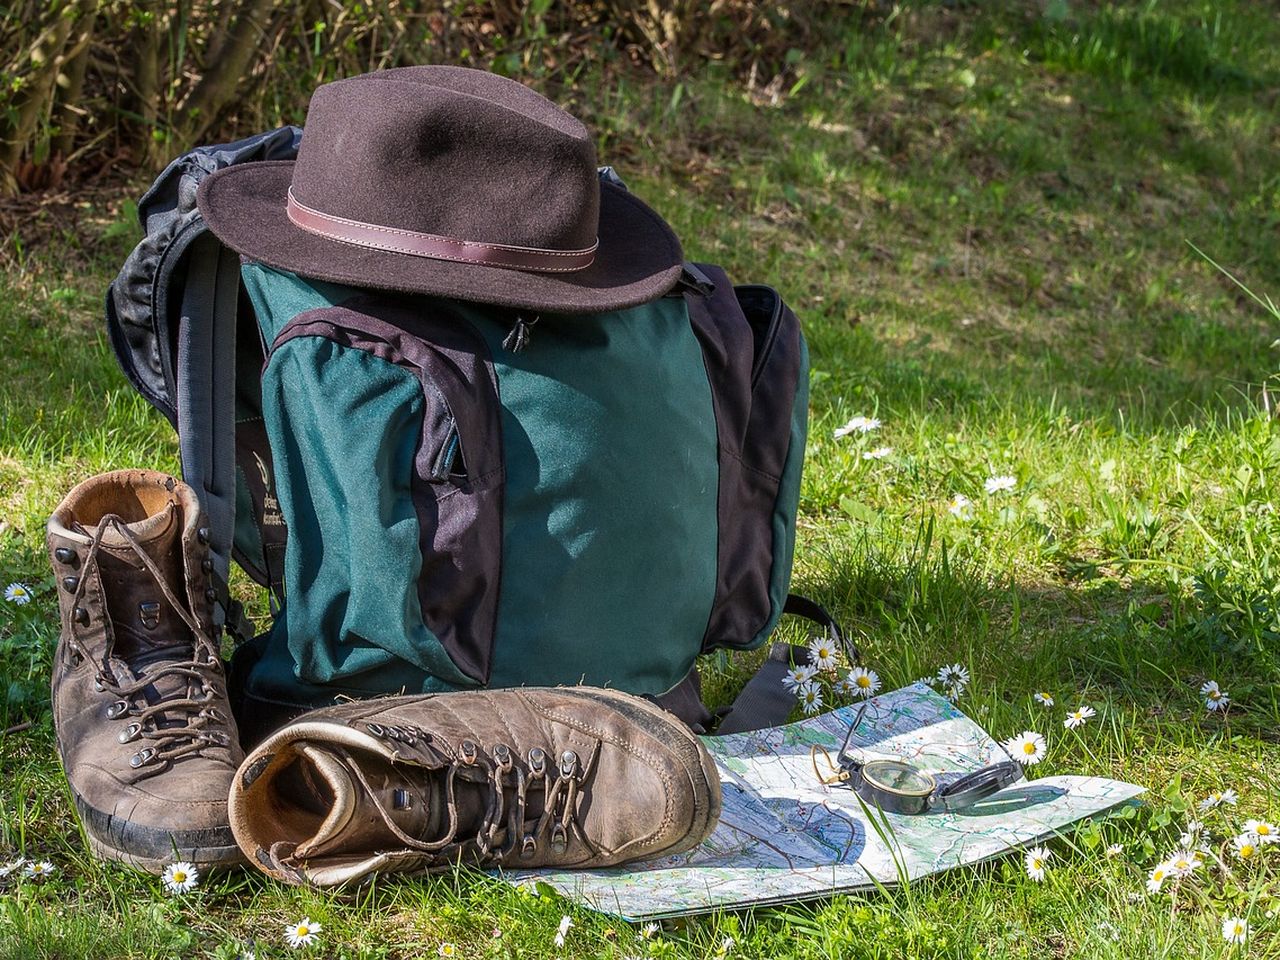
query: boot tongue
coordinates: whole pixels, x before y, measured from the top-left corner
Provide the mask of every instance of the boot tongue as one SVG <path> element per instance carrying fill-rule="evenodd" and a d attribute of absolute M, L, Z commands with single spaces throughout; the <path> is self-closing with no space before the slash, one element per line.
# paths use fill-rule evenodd
<path fill-rule="evenodd" d="M 443 833 L 446 816 L 438 776 L 414 768 L 413 775 L 380 757 L 362 752 L 358 759 L 343 749 L 306 743 L 299 747 L 303 762 L 302 779 L 316 807 L 328 809 L 313 836 L 298 845 L 292 854 L 296 859 L 366 856 L 389 850 L 405 849 L 405 844 L 386 823 L 387 818 L 403 833 L 416 840 L 429 841 Z"/>
<path fill-rule="evenodd" d="M 113 654 L 126 661 L 164 647 L 188 645 L 193 642 L 190 630 L 165 598 L 162 590 L 120 531 L 110 526 L 104 529 L 98 562 L 106 602 L 113 629 Z M 178 507 L 170 502 L 162 511 L 124 526 L 159 569 L 167 586 L 180 601 L 187 602 Z M 94 528 L 86 528 L 86 532 L 93 536 Z"/>

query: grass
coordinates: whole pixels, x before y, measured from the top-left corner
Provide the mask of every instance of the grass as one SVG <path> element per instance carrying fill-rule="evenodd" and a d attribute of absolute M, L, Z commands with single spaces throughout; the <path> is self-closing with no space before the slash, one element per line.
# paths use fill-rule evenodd
<path fill-rule="evenodd" d="M 1147 957 L 1280 956 L 1280 856 L 1137 901 L 1148 869 L 1174 845 L 1190 804 L 1215 789 L 1237 789 L 1240 805 L 1205 818 L 1220 839 L 1249 817 L 1280 818 L 1280 514 L 1280 433 L 1272 414 L 1278 320 L 1192 249 L 1193 244 L 1260 295 L 1280 291 L 1280 169 L 1274 163 L 1280 20 L 1266 4 L 1177 0 L 1133 6 L 1051 2 L 1036 13 L 1004 13 L 1004 5 L 912 6 L 799 61 L 799 84 L 745 95 L 713 66 L 675 88 L 624 78 L 566 96 L 599 132 L 602 154 L 675 225 L 692 257 L 723 263 L 733 276 L 777 284 L 803 319 L 813 354 L 811 425 L 795 586 L 827 603 L 852 629 L 868 661 L 890 689 L 959 660 L 975 678 L 961 705 L 999 738 L 1036 728 L 1050 740 L 1043 772 L 1120 776 L 1152 790 L 1145 809 L 1057 839 L 1047 882 L 1031 883 L 1015 856 L 891 893 L 670 923 L 653 941 L 611 919 L 577 911 L 563 956 L 708 957 L 731 935 L 738 955 L 766 957 Z M 547 956 L 564 904 L 468 874 L 381 885 L 351 901 L 277 886 L 250 875 L 214 881 L 183 902 L 164 897 L 157 882 L 88 859 L 54 759 L 45 688 L 57 617 L 54 586 L 42 552 L 42 523 L 63 492 L 84 475 L 124 465 L 177 466 L 169 426 L 129 389 L 110 357 L 98 311 L 102 289 L 133 240 L 119 197 L 88 201 L 68 227 L 26 222 L 7 247 L 0 311 L 0 581 L 23 580 L 37 590 L 30 606 L 0 605 L 0 723 L 35 725 L 0 738 L 0 851 L 52 859 L 60 873 L 48 884 L 9 885 L 0 896 L 0 955 L 7 957 L 232 956 L 232 944 L 255 940 L 276 956 L 284 922 L 307 915 L 325 925 L 319 956 L 417 957 L 451 941 L 463 956 Z M 727 698 L 751 670 L 751 657 L 709 660 L 709 695 Z M 832 430 L 857 413 L 878 415 L 885 425 L 867 438 L 832 440 Z M 1196 691 L 1212 677 L 1233 697 L 1226 717 L 1207 713 Z M 1223 943 L 1219 918 L 1245 914 L 1254 928 L 1246 949 Z M 1084 702 L 1100 712 L 1078 735 L 1061 729 L 1064 710 Z M 1013 492 L 987 496 L 982 482 L 993 473 L 1017 477 Z M 947 512 L 956 492 L 974 500 L 971 520 Z M 1050 711 L 1031 700 L 1043 688 L 1059 701 Z M 862 450 L 891 445 L 885 460 L 863 460 Z"/>

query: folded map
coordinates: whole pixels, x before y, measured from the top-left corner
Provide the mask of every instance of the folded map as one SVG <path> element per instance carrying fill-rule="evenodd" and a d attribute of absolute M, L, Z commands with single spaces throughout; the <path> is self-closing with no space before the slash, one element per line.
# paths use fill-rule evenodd
<path fill-rule="evenodd" d="M 718 826 L 705 842 L 685 854 L 613 869 L 590 871 L 533 871 L 506 875 L 512 883 L 544 882 L 583 905 L 633 921 L 809 899 L 893 884 L 991 858 L 1060 832 L 1069 825 L 1128 803 L 1143 792 L 1141 787 L 1100 777 L 1054 776 L 1021 781 L 958 813 L 895 815 L 868 808 L 846 784 L 823 784 L 815 770 L 814 745 L 835 758 L 861 705 L 856 704 L 788 725 L 703 740 L 717 762 L 723 789 L 723 812 Z M 983 729 L 927 685 L 919 683 L 874 698 L 849 741 L 850 750 L 867 757 L 894 757 L 908 761 L 945 780 L 1009 758 Z M 824 757 L 818 753 L 819 770 L 830 773 Z"/>

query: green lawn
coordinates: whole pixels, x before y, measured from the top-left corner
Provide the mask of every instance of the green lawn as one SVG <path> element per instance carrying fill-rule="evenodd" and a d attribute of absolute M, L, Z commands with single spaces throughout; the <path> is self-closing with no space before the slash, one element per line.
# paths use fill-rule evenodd
<path fill-rule="evenodd" d="M 1280 819 L 1280 459 L 1280 436 L 1266 384 L 1277 368 L 1280 322 L 1192 250 L 1192 242 L 1260 295 L 1280 296 L 1280 14 L 1267 2 L 1161 2 L 1121 8 L 1050 0 L 1045 14 L 1003 15 L 1004 3 L 916 7 L 802 60 L 799 85 L 747 93 L 712 66 L 678 86 L 584 82 L 567 101 L 599 131 L 602 155 L 675 225 L 691 257 L 723 263 L 735 278 L 776 284 L 803 319 L 813 354 L 811 426 L 795 584 L 848 622 L 871 665 L 890 689 L 960 661 L 974 678 L 960 705 L 1000 739 L 1034 728 L 1048 737 L 1048 757 L 1034 772 L 1120 776 L 1152 790 L 1144 809 L 1056 840 L 1046 881 L 1030 881 L 1017 857 L 884 894 L 670 924 L 651 940 L 624 924 L 469 874 L 384 884 L 347 901 L 242 875 L 209 883 L 182 901 L 164 895 L 157 881 L 90 861 L 54 759 L 47 705 L 48 664 L 57 633 L 55 590 L 42 549 L 43 521 L 66 489 L 88 474 L 125 465 L 177 466 L 170 427 L 129 389 L 110 355 L 99 310 L 103 288 L 135 238 L 121 194 L 23 220 L 5 247 L 0 299 L 0 584 L 22 580 L 37 592 L 28 606 L 0 603 L 0 725 L 34 724 L 0 738 L 0 855 L 50 859 L 59 871 L 48 883 L 0 881 L 0 957 L 228 957 L 255 939 L 259 957 L 284 955 L 283 924 L 306 915 L 324 925 L 317 957 L 413 957 L 456 943 L 459 956 L 711 957 L 729 935 L 735 957 L 1280 957 L 1280 844 L 1241 865 L 1228 842 L 1247 818 Z M 1147 896 L 1146 873 L 1171 850 L 1197 801 L 1229 787 L 1240 801 L 1203 817 L 1222 864 Z M 721 657 L 709 662 L 711 697 L 730 697 L 753 664 Z M 1224 914 L 1246 916 L 1253 929 L 1246 947 L 1229 947 L 1220 934 Z M 857 413 L 882 419 L 878 432 L 835 440 L 832 431 Z M 1226 715 L 1206 711 L 1198 689 L 1212 678 L 1232 697 Z M 1099 714 L 1080 731 L 1063 730 L 1064 711 L 1085 703 Z M 562 951 L 551 940 L 565 911 L 575 919 Z M 1016 477 L 1012 491 L 984 493 L 991 475 Z M 955 493 L 973 500 L 968 519 L 947 510 Z M 1057 698 L 1052 709 L 1031 699 L 1041 689 Z"/>

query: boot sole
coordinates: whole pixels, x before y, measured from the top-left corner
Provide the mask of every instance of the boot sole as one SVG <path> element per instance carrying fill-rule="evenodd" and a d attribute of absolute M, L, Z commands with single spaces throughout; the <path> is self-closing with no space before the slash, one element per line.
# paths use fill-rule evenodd
<path fill-rule="evenodd" d="M 121 863 L 154 875 L 161 875 L 167 866 L 179 860 L 184 860 L 205 871 L 216 871 L 238 867 L 247 861 L 235 841 L 229 825 L 194 831 L 175 831 L 146 826 L 122 819 L 94 808 L 72 789 L 71 793 L 92 853 L 100 859 Z"/>
<path fill-rule="evenodd" d="M 674 715 L 648 700 L 618 691 L 601 689 L 588 691 L 582 688 L 556 688 L 556 692 L 607 705 L 635 721 L 651 735 L 661 736 L 655 724 L 669 735 L 663 738 L 670 746 L 675 746 L 684 759 L 684 769 L 693 782 L 696 770 L 700 772 L 703 784 L 693 783 L 695 794 L 703 795 L 700 786 L 704 786 L 708 803 L 695 805 L 694 817 L 687 835 L 676 843 L 644 854 L 644 860 L 680 854 L 693 848 L 709 836 L 720 818 L 722 803 L 720 778 L 713 759 L 694 733 Z"/>

